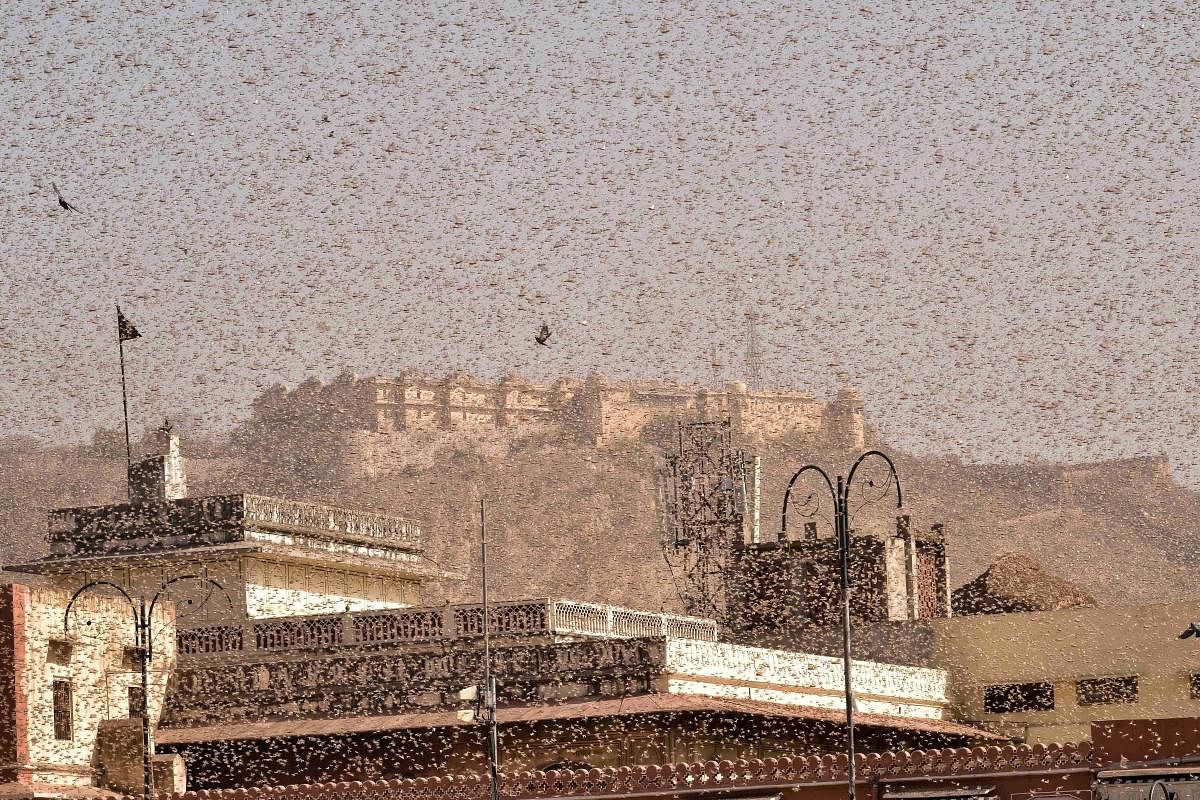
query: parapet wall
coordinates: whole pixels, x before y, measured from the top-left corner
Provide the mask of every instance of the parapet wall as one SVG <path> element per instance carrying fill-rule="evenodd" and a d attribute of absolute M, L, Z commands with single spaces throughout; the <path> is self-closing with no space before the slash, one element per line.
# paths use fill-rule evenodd
<path fill-rule="evenodd" d="M 834 657 L 713 642 L 678 639 L 667 639 L 666 660 L 671 691 L 683 694 L 705 694 L 815 707 L 840 708 L 844 706 L 842 660 Z M 860 712 L 930 719 L 948 718 L 947 675 L 943 670 L 856 660 L 853 664 L 853 678 L 857 707 Z"/>

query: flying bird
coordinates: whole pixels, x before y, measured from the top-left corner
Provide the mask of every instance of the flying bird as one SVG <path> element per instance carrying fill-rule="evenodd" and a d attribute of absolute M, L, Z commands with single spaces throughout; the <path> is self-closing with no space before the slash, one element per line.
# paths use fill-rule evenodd
<path fill-rule="evenodd" d="M 548 346 L 547 342 L 551 335 L 550 329 L 547 324 L 543 323 L 539 332 L 534 338 L 539 345 Z"/>
<path fill-rule="evenodd" d="M 52 187 L 57 196 L 58 203 L 63 210 L 70 212 L 77 212 L 80 210 L 65 199 L 60 191 L 54 182 L 51 183 Z"/>
<path fill-rule="evenodd" d="M 1196 636 L 1200 636 L 1200 623 L 1194 622 L 1178 636 L 1181 639 L 1187 639 Z"/>

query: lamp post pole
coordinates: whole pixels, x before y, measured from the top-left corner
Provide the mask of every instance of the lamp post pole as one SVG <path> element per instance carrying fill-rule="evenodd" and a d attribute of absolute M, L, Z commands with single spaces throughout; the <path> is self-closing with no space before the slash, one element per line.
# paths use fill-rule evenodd
<path fill-rule="evenodd" d="M 851 586 L 849 566 L 852 541 L 849 510 L 849 496 L 857 470 L 869 458 L 880 458 L 888 467 L 891 482 L 895 484 L 897 508 L 902 507 L 902 496 L 898 474 L 892 460 L 881 451 L 873 450 L 861 454 L 853 464 L 846 478 L 839 474 L 834 482 L 822 468 L 813 464 L 805 465 L 794 473 L 785 492 L 781 517 L 781 539 L 786 540 L 788 503 L 795 483 L 805 472 L 812 472 L 822 477 L 829 491 L 834 509 L 833 521 L 839 559 L 843 673 L 846 717 L 847 785 L 849 800 L 856 800 L 856 754 L 851 641 Z M 875 486 L 869 480 L 867 486 Z"/>
<path fill-rule="evenodd" d="M 152 758 L 153 754 L 150 725 L 150 714 L 149 667 L 152 656 L 152 638 L 150 618 L 147 612 L 145 597 L 140 597 L 135 615 L 137 621 L 136 625 L 135 646 L 140 666 L 141 704 L 141 712 L 143 791 L 143 800 L 151 800 L 153 793 Z"/>
<path fill-rule="evenodd" d="M 150 708 L 149 666 L 153 656 L 153 638 L 152 623 L 155 607 L 166 589 L 173 584 L 185 580 L 198 580 L 212 585 L 224 592 L 224 588 L 216 581 L 199 575 L 183 575 L 165 582 L 151 599 L 148 606 L 144 596 L 140 596 L 136 602 L 124 588 L 108 580 L 96 580 L 83 585 L 72 596 L 64 612 L 64 632 L 69 632 L 70 614 L 77 599 L 84 594 L 94 589 L 109 588 L 119 593 L 129 604 L 133 616 L 135 637 L 134 653 L 139 662 L 141 695 L 142 767 L 142 800 L 152 800 L 153 794 L 152 764 L 153 746 L 151 739 Z"/>
<path fill-rule="evenodd" d="M 488 727 L 487 734 L 487 744 L 491 800 L 499 800 L 500 794 L 498 732 L 496 682 L 492 670 L 492 664 L 490 640 L 490 615 L 488 585 L 488 566 L 484 501 L 481 496 L 479 505 L 480 523 L 482 598 L 483 603 L 484 679 L 482 706 Z"/>

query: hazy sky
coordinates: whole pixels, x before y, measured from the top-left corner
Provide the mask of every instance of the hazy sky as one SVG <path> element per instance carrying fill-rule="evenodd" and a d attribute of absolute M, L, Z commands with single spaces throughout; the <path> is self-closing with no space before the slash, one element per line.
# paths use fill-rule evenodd
<path fill-rule="evenodd" d="M 265 9 L 261 2 L 10 2 L 0 20 L 0 368 L 0 432 L 75 439 L 121 421 L 112 304 L 117 298 L 146 337 L 127 347 L 135 427 L 191 412 L 218 431 L 264 386 L 352 369 L 364 374 L 463 368 L 487 377 L 515 369 L 537 380 L 586 373 L 712 381 L 714 348 L 727 380 L 742 377 L 743 311 L 761 311 L 766 383 L 832 395 L 841 379 L 859 385 L 874 425 L 906 448 L 984 459 L 1093 458 L 1167 451 L 1180 479 L 1200 487 L 1196 394 L 1198 13 L 1184 2 L 1131 11 L 1128 3 L 452 3 L 440 7 L 324 1 Z M 554 349 L 535 347 L 530 337 L 544 318 L 556 330 Z M 51 179 L 84 214 L 59 211 Z"/>

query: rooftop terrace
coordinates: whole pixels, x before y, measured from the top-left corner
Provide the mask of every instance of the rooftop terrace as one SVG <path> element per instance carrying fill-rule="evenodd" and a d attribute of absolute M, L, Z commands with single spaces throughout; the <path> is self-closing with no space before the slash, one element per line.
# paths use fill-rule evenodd
<path fill-rule="evenodd" d="M 332 543 L 347 543 L 394 551 L 419 552 L 424 548 L 420 525 L 411 520 L 381 514 L 349 510 L 305 502 L 247 494 L 236 494 L 194 498 L 184 498 L 151 503 L 127 503 L 53 510 L 49 513 L 47 538 L 53 558 L 151 552 L 250 541 L 267 534 Z"/>

